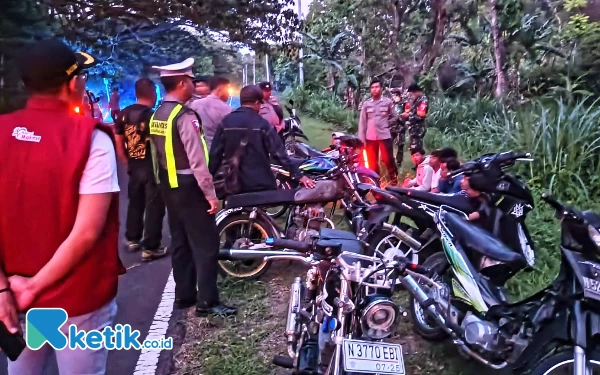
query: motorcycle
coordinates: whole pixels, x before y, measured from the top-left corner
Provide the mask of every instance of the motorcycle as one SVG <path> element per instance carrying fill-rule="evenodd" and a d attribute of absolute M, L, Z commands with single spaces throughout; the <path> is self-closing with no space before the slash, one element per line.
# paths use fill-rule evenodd
<path fill-rule="evenodd" d="M 462 195 L 451 195 L 431 193 L 398 187 L 386 187 L 386 189 L 372 189 L 372 195 L 377 203 L 389 207 L 388 215 L 381 215 L 378 221 L 370 223 L 371 228 L 382 228 L 388 231 L 377 230 L 377 235 L 370 236 L 369 243 L 379 251 L 389 252 L 391 257 L 395 253 L 407 257 L 416 255 L 410 259 L 415 263 L 420 263 L 418 259 L 424 260 L 432 254 L 443 252 L 440 232 L 435 229 L 434 213 L 443 205 L 468 214 L 476 210 L 476 200 Z M 472 188 L 488 195 L 490 199 L 488 219 L 481 226 L 498 237 L 514 251 L 525 256 L 528 263 L 523 267 L 528 271 L 532 270 L 535 263 L 534 245 L 525 222 L 526 216 L 534 207 L 533 197 L 527 185 L 519 178 L 504 172 L 513 166 L 516 161 L 530 161 L 530 154 L 507 152 L 499 154 L 487 154 L 473 161 L 465 163 L 461 168 L 451 173 L 452 177 L 464 174 L 469 176 L 469 181 Z M 410 234 L 413 239 L 410 243 L 403 241 L 390 242 L 392 225 Z M 402 217 L 409 218 L 415 225 L 410 225 L 400 221 Z M 394 217 L 390 225 L 387 220 L 393 213 Z"/>
<path fill-rule="evenodd" d="M 413 320 L 415 329 L 424 339 L 439 340 L 450 337 L 462 353 L 493 369 L 505 369 L 532 375 L 556 375 L 560 374 L 587 375 L 600 371 L 600 353 L 595 345 L 600 335 L 600 281 L 598 256 L 600 252 L 600 216 L 590 211 L 581 212 L 558 201 L 545 193 L 541 198 L 555 210 L 556 217 L 561 223 L 561 267 L 557 278 L 547 287 L 534 295 L 516 303 L 509 303 L 502 289 L 506 273 L 503 269 L 519 269 L 527 263 L 525 256 L 515 252 L 489 233 L 469 222 L 462 213 L 442 205 L 435 214 L 434 219 L 442 237 L 444 253 L 432 255 L 423 265 L 433 271 L 431 277 L 422 279 L 423 287 L 417 284 L 410 289 L 411 305 L 420 306 Z"/>
<path fill-rule="evenodd" d="M 264 240 L 269 237 L 285 238 L 309 242 L 317 236 L 321 228 L 335 228 L 335 223 L 331 220 L 336 208 L 336 202 L 340 202 L 344 209 L 344 220 L 358 232 L 363 212 L 371 210 L 363 198 L 368 189 L 361 189 L 357 180 L 354 166 L 357 155 L 353 153 L 353 148 L 349 147 L 339 157 L 338 164 L 316 179 L 315 189 L 298 188 L 238 194 L 226 198 L 224 208 L 215 216 L 220 236 L 225 236 L 223 247 L 254 249 L 263 245 Z M 220 271 L 226 275 L 237 278 L 252 279 L 260 277 L 270 266 L 269 262 L 220 262 Z M 267 207 L 289 205 L 290 209 L 283 229 L 264 211 Z M 325 213 L 326 205 L 333 203 L 329 215 Z M 240 226 L 245 228 L 236 230 Z"/>
<path fill-rule="evenodd" d="M 290 107 L 285 105 L 285 107 L 291 117 L 284 119 L 284 128 L 280 133 L 285 145 L 288 155 L 306 159 L 307 158 L 324 156 L 324 154 L 305 143 L 297 140 L 297 138 L 305 139 L 307 143 L 309 140 L 301 128 L 301 119 L 297 116 L 293 100 L 289 100 Z"/>
<path fill-rule="evenodd" d="M 360 156 L 362 145 L 358 138 L 334 132 L 332 136 L 332 145 L 328 148 L 328 152 L 322 156 L 304 159 L 294 158 L 303 174 L 313 179 L 321 179 L 325 174 L 339 163 L 340 152 L 344 152 L 349 148 L 358 152 Z M 275 164 L 271 164 L 271 169 L 275 175 L 278 189 L 286 189 L 288 190 L 298 188 L 298 183 L 282 166 Z M 358 157 L 358 162 L 354 167 L 356 169 L 352 176 L 354 180 L 379 186 L 379 175 L 375 172 L 365 167 L 360 164 L 360 157 Z M 280 217 L 289 209 L 289 205 L 281 205 L 266 211 L 271 217 L 276 218 Z"/>
<path fill-rule="evenodd" d="M 304 282 L 301 277 L 296 277 L 291 287 L 285 335 L 287 354 L 274 357 L 273 364 L 293 370 L 293 375 L 318 375 L 385 374 L 405 374 L 402 346 L 382 341 L 391 336 L 401 313 L 400 307 L 391 299 L 396 274 L 420 277 L 419 271 L 425 273 L 430 270 L 403 262 L 383 262 L 381 258 L 365 255 L 365 245 L 351 233 L 338 230 L 322 229 L 317 237 L 310 242 L 302 242 L 271 238 L 266 242 L 275 250 L 263 251 L 236 249 L 225 249 L 220 252 L 220 259 L 237 259 L 263 257 L 268 260 L 289 260 L 298 261 L 310 266 Z"/>

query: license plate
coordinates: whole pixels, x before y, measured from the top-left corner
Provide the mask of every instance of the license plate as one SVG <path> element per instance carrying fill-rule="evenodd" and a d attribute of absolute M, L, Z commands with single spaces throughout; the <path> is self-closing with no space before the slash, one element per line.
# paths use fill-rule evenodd
<path fill-rule="evenodd" d="M 344 371 L 367 373 L 372 374 L 386 374 L 405 375 L 405 369 L 403 360 L 402 347 L 396 344 L 390 344 L 378 342 L 371 342 L 345 339 L 343 342 Z"/>

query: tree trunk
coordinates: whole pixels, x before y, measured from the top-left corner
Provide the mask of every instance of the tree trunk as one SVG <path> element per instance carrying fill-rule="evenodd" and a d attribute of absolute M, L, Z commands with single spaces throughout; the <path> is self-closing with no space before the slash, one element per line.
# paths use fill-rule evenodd
<path fill-rule="evenodd" d="M 446 2 L 445 0 L 433 0 L 432 5 L 433 10 L 432 23 L 433 27 L 431 41 L 427 47 L 420 71 L 424 73 L 428 72 L 433 66 L 435 61 L 440 54 L 443 41 L 444 41 L 447 22 L 448 20 L 446 10 L 445 8 Z"/>
<path fill-rule="evenodd" d="M 496 76 L 495 95 L 497 98 L 501 98 L 505 96 L 507 91 L 507 82 L 505 62 L 506 60 L 506 46 L 505 41 L 500 29 L 500 22 L 497 7 L 497 0 L 490 0 L 491 29 L 494 46 L 495 72 Z"/>

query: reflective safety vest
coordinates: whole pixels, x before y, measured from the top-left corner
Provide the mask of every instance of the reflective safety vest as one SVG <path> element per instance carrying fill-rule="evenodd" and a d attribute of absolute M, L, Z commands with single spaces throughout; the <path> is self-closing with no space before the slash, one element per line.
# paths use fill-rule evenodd
<path fill-rule="evenodd" d="M 152 116 L 149 123 L 149 130 L 151 138 L 152 156 L 156 180 L 159 182 L 158 172 L 159 168 L 159 149 L 163 150 L 170 188 L 178 188 L 177 169 L 190 169 L 186 153 L 178 133 L 177 128 L 174 124 L 184 108 L 182 104 L 176 104 L 171 110 L 166 120 L 161 120 L 156 118 L 161 109 L 161 107 L 167 103 L 163 103 Z M 198 117 L 198 125 L 200 128 L 200 139 L 203 145 L 206 163 L 208 163 L 209 157 L 209 153 L 202 129 Z M 152 137 L 158 137 L 161 142 L 155 142 Z"/>

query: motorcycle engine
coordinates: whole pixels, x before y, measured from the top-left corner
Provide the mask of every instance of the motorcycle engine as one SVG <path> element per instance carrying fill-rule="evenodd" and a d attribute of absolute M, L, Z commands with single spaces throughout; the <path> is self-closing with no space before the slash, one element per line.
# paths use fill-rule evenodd
<path fill-rule="evenodd" d="M 492 352 L 497 351 L 502 345 L 501 341 L 502 335 L 500 334 L 497 326 L 491 322 L 482 320 L 474 315 L 469 311 L 461 323 L 464 333 L 465 340 L 469 345 L 474 345 L 487 352 Z"/>
<path fill-rule="evenodd" d="M 294 218 L 294 223 L 297 229 L 295 236 L 296 241 L 310 241 L 314 238 L 319 236 L 319 231 L 325 222 L 326 224 L 325 211 L 323 205 L 319 204 L 312 204 L 301 207 L 296 207 Z"/>

